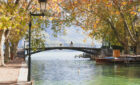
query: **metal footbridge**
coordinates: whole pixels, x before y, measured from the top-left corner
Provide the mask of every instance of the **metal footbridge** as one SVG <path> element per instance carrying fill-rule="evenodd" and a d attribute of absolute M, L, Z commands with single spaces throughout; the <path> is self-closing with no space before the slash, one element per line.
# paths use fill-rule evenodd
<path fill-rule="evenodd" d="M 66 49 L 80 51 L 91 54 L 96 54 L 100 53 L 101 49 L 102 48 L 98 48 L 92 45 L 78 44 L 70 44 L 66 43 L 64 44 L 47 44 L 43 47 L 39 47 L 35 48 L 36 50 L 32 50 L 31 53 L 32 54 L 33 54 L 44 51 L 51 50 L 60 49 L 58 50 Z M 29 47 L 28 49 L 26 46 L 25 50 L 27 51 L 27 55 L 28 53 Z M 35 49 L 33 48 L 31 48 L 31 49 Z"/>

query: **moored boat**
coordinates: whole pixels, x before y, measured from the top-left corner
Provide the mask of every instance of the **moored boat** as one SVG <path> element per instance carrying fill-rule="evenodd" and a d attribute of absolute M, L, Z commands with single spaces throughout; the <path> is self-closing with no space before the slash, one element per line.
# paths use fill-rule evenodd
<path fill-rule="evenodd" d="M 98 58 L 94 59 L 96 60 L 96 63 L 122 63 L 123 61 L 121 58 L 117 57 L 104 57 L 102 58 Z"/>

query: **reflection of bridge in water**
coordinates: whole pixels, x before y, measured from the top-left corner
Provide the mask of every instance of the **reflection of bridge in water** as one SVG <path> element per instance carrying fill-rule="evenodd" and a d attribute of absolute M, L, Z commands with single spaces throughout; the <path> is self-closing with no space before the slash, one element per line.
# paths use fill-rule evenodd
<path fill-rule="evenodd" d="M 46 44 L 44 47 L 40 48 L 41 47 L 36 48 L 36 51 L 34 51 L 32 50 L 31 53 L 32 54 L 33 54 L 44 51 L 51 50 L 59 49 L 59 50 L 63 49 L 67 49 L 72 50 L 80 51 L 91 54 L 99 54 L 101 50 L 101 48 L 98 48 L 92 45 L 78 44 L 69 44 L 66 43 L 62 44 Z M 28 49 L 26 46 L 25 50 L 27 50 L 27 55 L 28 53 L 29 47 Z M 33 49 L 34 48 L 30 48 L 32 49 Z"/>

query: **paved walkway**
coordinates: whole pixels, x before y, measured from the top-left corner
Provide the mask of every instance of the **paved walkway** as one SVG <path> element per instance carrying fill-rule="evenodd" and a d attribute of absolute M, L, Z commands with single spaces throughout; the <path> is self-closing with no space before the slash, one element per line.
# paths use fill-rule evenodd
<path fill-rule="evenodd" d="M 27 85 L 29 84 L 25 84 L 25 80 L 27 76 L 26 73 L 27 75 L 27 67 L 23 59 L 21 58 L 16 58 L 15 60 L 11 61 L 10 62 L 5 65 L 7 66 L 1 67 L 0 68 L 0 85 Z M 23 72 L 25 75 L 23 76 Z M 24 82 L 24 84 L 22 83 L 20 82 Z M 21 77 L 22 75 L 23 77 L 23 78 Z M 23 81 L 20 81 L 21 80 Z"/>

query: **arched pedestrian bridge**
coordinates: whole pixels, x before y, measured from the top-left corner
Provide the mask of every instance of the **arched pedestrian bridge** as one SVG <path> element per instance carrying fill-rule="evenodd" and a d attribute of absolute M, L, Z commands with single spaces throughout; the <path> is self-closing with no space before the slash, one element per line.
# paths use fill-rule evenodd
<path fill-rule="evenodd" d="M 31 54 L 33 54 L 44 51 L 51 50 L 60 49 L 58 50 L 66 49 L 80 51 L 91 54 L 99 54 L 101 50 L 101 48 L 96 48 L 95 46 L 82 44 L 70 44 L 64 43 L 66 44 L 48 44 L 44 46 L 46 47 L 40 48 L 36 48 L 36 51 L 31 50 Z M 27 54 L 28 56 L 28 52 L 29 48 L 25 48 L 26 51 L 27 49 Z M 33 49 L 32 47 L 31 49 Z"/>

